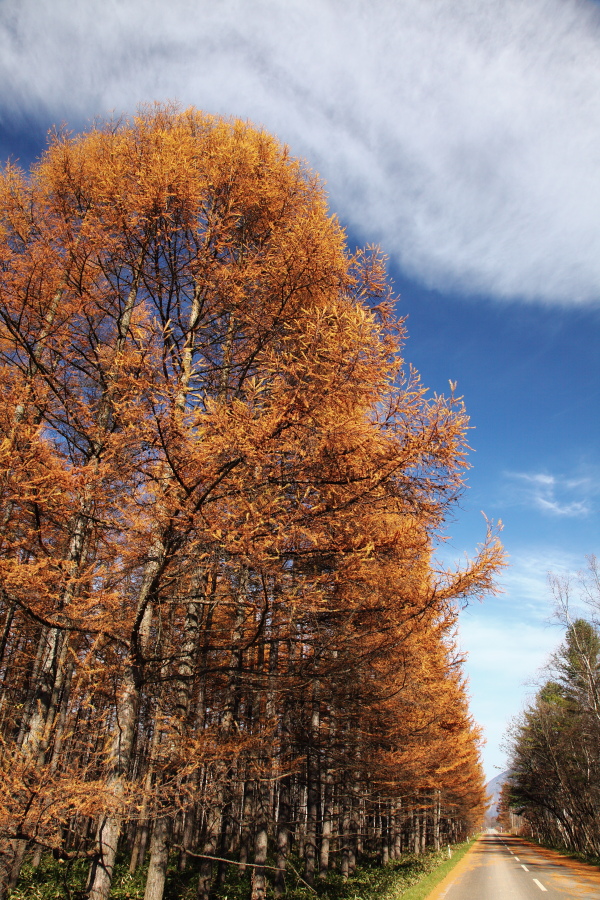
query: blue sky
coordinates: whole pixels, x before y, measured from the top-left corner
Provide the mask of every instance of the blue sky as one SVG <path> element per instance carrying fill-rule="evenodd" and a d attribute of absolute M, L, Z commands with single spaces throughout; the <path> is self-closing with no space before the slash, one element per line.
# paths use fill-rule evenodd
<path fill-rule="evenodd" d="M 71 0 L 2 0 L 0 7 L 0 158 L 18 157 L 25 166 L 41 151 L 48 128 L 64 122 L 77 131 L 97 117 L 134 111 L 139 103 L 172 99 L 212 112 L 252 119 L 277 135 L 321 173 L 352 244 L 378 242 L 390 257 L 390 269 L 410 331 L 406 354 L 431 389 L 442 393 L 454 379 L 472 417 L 470 485 L 441 550 L 446 560 L 472 553 L 485 532 L 481 511 L 502 522 L 511 564 L 501 579 L 505 592 L 463 612 L 459 639 L 467 652 L 473 714 L 486 731 L 485 766 L 490 778 L 505 762 L 499 746 L 507 720 L 520 711 L 537 670 L 562 635 L 551 623 L 547 572 L 573 573 L 584 567 L 586 554 L 599 552 L 600 450 L 598 338 L 600 305 L 600 6 L 592 0 L 359 0 L 89 0 L 75 5 Z"/>

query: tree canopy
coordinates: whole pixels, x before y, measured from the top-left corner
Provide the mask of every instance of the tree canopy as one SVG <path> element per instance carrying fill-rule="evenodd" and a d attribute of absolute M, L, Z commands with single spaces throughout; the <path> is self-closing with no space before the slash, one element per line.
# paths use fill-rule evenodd
<path fill-rule="evenodd" d="M 281 894 L 291 846 L 301 853 L 308 883 L 335 863 L 346 876 L 368 842 L 387 856 L 457 837 L 469 830 L 484 804 L 477 731 L 470 719 L 453 633 L 459 604 L 491 590 L 503 551 L 491 534 L 475 559 L 460 570 L 444 572 L 433 560 L 434 545 L 464 485 L 467 419 L 461 400 L 429 395 L 400 358 L 405 326 L 396 317 L 382 255 L 372 248 L 351 253 L 317 176 L 272 137 L 248 124 L 162 106 L 75 136 L 58 132 L 28 176 L 7 164 L 0 180 L 0 377 L 2 381 L 0 514 L 1 706 L 3 889 L 15 884 L 27 850 L 89 858 L 89 900 L 108 898 L 118 846 L 126 848 L 132 871 L 149 857 L 145 900 L 160 900 L 174 850 L 182 870 L 198 857 L 198 896 L 206 900 L 214 886 L 213 860 L 231 858 L 253 867 L 252 897 L 265 896 L 267 849 L 277 853 L 275 888 Z"/>

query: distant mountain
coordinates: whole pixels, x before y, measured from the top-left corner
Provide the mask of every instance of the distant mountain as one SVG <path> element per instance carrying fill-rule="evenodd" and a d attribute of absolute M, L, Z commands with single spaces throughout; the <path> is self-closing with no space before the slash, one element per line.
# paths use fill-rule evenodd
<path fill-rule="evenodd" d="M 510 774 L 510 770 L 501 773 L 488 782 L 486 786 L 486 791 L 490 800 L 490 806 L 485 817 L 486 825 L 490 825 L 497 815 L 501 791 L 504 784 Z"/>

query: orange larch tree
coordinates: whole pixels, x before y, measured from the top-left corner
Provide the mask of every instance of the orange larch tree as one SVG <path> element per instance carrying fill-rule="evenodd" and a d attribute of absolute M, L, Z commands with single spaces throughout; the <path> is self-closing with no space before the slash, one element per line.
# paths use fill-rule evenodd
<path fill-rule="evenodd" d="M 89 899 L 108 898 L 119 844 L 128 847 L 132 872 L 149 855 L 145 900 L 161 900 L 172 848 L 178 847 L 181 870 L 198 856 L 198 896 L 207 900 L 214 885 L 213 861 L 234 854 L 253 869 L 252 900 L 265 896 L 269 843 L 277 852 L 276 892 L 282 893 L 291 842 L 302 854 L 308 883 L 337 860 L 346 875 L 366 839 L 380 842 L 383 860 L 402 846 L 457 837 L 481 799 L 476 740 L 449 640 L 457 603 L 490 590 L 503 553 L 493 534 L 464 572 L 434 572 L 433 545 L 464 483 L 467 417 L 459 399 L 429 398 L 414 373 L 402 374 L 403 323 L 396 321 L 382 258 L 375 249 L 350 254 L 317 178 L 272 137 L 244 123 L 158 106 L 79 136 L 58 133 L 28 177 L 7 167 L 0 183 L 0 375 L 6 403 L 0 415 L 2 468 L 0 581 L 2 674 L 1 748 L 7 800 L 0 805 L 4 861 L 3 890 L 16 883 L 27 848 L 90 858 Z"/>

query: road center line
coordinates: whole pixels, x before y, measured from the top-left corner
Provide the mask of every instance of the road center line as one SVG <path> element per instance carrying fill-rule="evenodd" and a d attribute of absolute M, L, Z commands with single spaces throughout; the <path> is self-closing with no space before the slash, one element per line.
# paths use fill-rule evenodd
<path fill-rule="evenodd" d="M 545 892 L 547 892 L 547 888 L 541 884 L 535 877 L 533 880 L 536 885 L 537 885 L 539 889 Z"/>
<path fill-rule="evenodd" d="M 529 871 L 527 867 L 525 865 L 521 864 L 521 867 L 527 872 Z"/>

